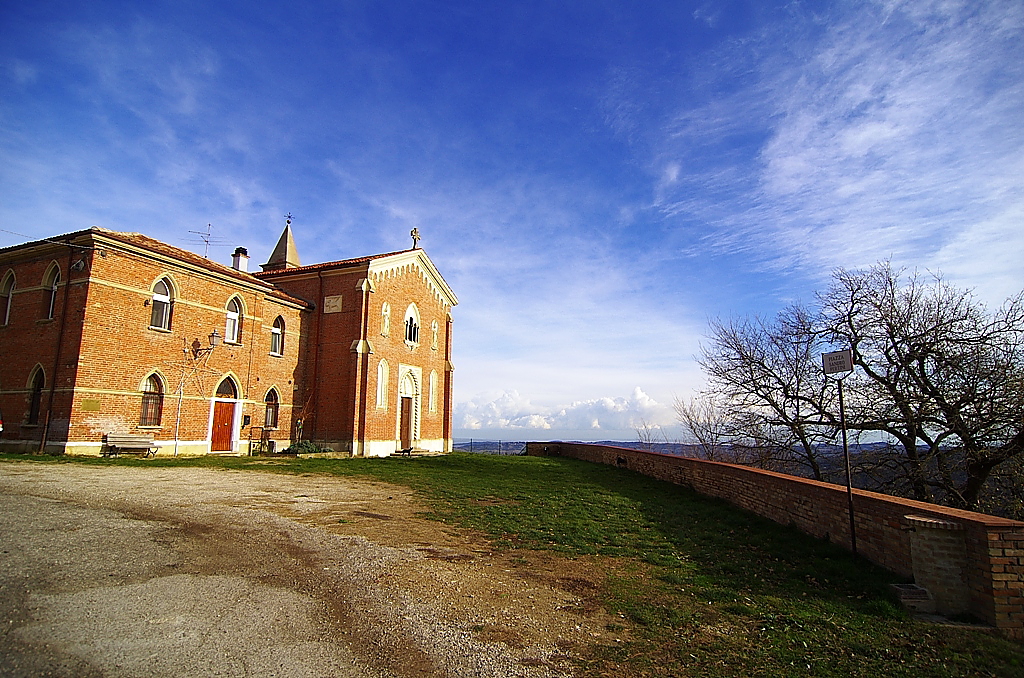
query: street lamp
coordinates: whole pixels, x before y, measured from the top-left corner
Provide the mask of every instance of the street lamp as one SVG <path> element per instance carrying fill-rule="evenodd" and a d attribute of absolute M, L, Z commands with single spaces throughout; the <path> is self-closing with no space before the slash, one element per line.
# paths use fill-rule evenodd
<path fill-rule="evenodd" d="M 187 339 L 182 336 L 183 346 L 183 359 L 181 365 L 181 372 L 178 390 L 178 399 L 174 433 L 174 456 L 178 456 L 178 448 L 181 419 L 181 412 L 183 399 L 186 369 L 189 364 L 187 360 L 188 347 L 186 345 Z M 222 343 L 222 336 L 214 329 L 208 337 L 208 346 L 204 347 L 197 337 L 191 344 L 191 351 L 196 361 L 201 356 L 207 356 L 212 353 L 214 349 Z M 193 375 L 199 367 L 197 363 L 192 363 Z"/>
<path fill-rule="evenodd" d="M 194 357 L 197 358 L 210 354 L 218 346 L 222 343 L 222 338 L 215 328 L 212 333 L 208 337 L 209 346 L 205 347 L 202 345 L 198 338 L 194 340 L 191 346 Z"/>

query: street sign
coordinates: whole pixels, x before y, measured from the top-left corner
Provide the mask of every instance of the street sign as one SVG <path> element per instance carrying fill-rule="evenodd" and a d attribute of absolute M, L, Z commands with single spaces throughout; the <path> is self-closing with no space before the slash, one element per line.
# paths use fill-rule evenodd
<path fill-rule="evenodd" d="M 825 375 L 836 373 L 849 372 L 853 372 L 852 351 L 850 350 L 840 351 L 822 354 L 822 362 Z"/>

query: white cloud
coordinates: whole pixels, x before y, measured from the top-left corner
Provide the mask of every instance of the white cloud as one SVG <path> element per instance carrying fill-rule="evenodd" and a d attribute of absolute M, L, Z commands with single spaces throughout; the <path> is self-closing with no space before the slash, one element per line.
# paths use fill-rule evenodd
<path fill-rule="evenodd" d="M 985 286 L 1001 297 L 1024 286 L 1024 269 L 1006 253 L 1024 251 L 1020 214 L 1024 209 L 1024 67 L 1018 53 L 1024 38 L 1024 6 L 1014 2 L 906 2 L 887 6 L 866 4 L 847 15 L 824 18 L 821 34 L 787 35 L 788 26 L 765 32 L 766 41 L 730 44 L 710 85 L 734 78 L 734 92 L 680 116 L 666 132 L 666 148 L 652 160 L 660 168 L 673 158 L 691 158 L 694 147 L 703 152 L 739 133 L 764 135 L 757 163 L 696 166 L 669 186 L 662 174 L 654 184 L 658 207 L 670 216 L 694 215 L 713 225 L 710 236 L 699 243 L 703 252 L 741 253 L 762 270 L 803 270 L 825 275 L 835 266 L 862 267 L 887 257 L 907 267 L 945 268 L 960 284 Z M 790 37 L 789 52 L 764 48 Z M 732 188 L 724 211 L 720 186 Z"/>
<path fill-rule="evenodd" d="M 39 70 L 37 66 L 22 59 L 13 58 L 6 61 L 3 65 L 12 80 L 19 85 L 27 85 L 33 83 L 37 80 L 39 74 Z"/>
<path fill-rule="evenodd" d="M 142 19 L 40 27 L 34 43 L 50 47 L 50 61 L 28 62 L 46 49 L 25 50 L 5 60 L 1 177 L 3 218 L 40 237 L 96 225 L 142 231 L 178 245 L 207 224 L 261 261 L 278 238 L 286 211 L 293 210 L 300 255 L 309 262 L 405 248 L 412 226 L 463 303 L 455 310 L 455 395 L 467 427 L 558 432 L 568 425 L 601 432 L 630 424 L 644 408 L 640 396 L 598 397 L 640 390 L 658 404 L 699 387 L 700 373 L 692 361 L 708 315 L 728 314 L 739 305 L 767 312 L 799 284 L 806 298 L 834 266 L 859 267 L 890 256 L 898 266 L 937 270 L 996 302 L 1024 285 L 1018 253 L 1024 250 L 1024 64 L 1018 55 L 1024 32 L 1024 5 L 1002 2 L 838 3 L 814 13 L 792 2 L 776 25 L 764 25 L 764 8 L 742 29 L 726 19 L 734 8 L 702 0 L 681 33 L 700 43 L 606 52 L 606 86 L 590 100 L 576 70 L 551 91 L 553 107 L 517 104 L 501 97 L 480 101 L 474 81 L 456 64 L 444 73 L 466 98 L 432 90 L 429 79 L 410 87 L 414 56 L 358 38 L 366 26 L 353 21 L 347 41 L 311 42 L 295 62 L 265 53 L 265 44 L 238 37 L 255 26 L 234 18 L 224 41 L 209 42 L 183 24 Z M 576 115 L 573 134 L 547 124 Z"/>
<path fill-rule="evenodd" d="M 575 401 L 565 405 L 546 406 L 535 403 L 514 391 L 507 391 L 495 397 L 479 394 L 467 402 L 455 405 L 454 424 L 457 431 L 466 436 L 478 431 L 495 432 L 504 431 L 513 436 L 545 435 L 554 432 L 575 432 L 599 437 L 610 436 L 621 437 L 624 432 L 632 438 L 635 430 L 646 424 L 656 429 L 668 428 L 673 425 L 673 416 L 670 408 L 654 400 L 639 387 L 635 387 L 630 395 L 625 397 L 603 397 Z"/>
<path fill-rule="evenodd" d="M 721 6 L 716 3 L 705 3 L 691 14 L 695 20 L 705 22 L 711 29 L 716 26 L 720 18 L 722 11 Z"/>

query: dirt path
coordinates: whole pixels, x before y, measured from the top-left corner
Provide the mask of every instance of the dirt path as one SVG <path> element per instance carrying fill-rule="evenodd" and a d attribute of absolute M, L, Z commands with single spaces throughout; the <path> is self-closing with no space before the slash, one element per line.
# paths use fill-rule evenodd
<path fill-rule="evenodd" d="M 618 643 L 622 634 L 605 630 L 613 621 L 591 600 L 599 581 L 590 562 L 528 552 L 496 553 L 480 535 L 416 517 L 424 508 L 406 488 L 351 479 L 195 469 L 154 469 L 9 462 L 0 465 L 0 675 L 21 676 L 391 676 L 571 676 L 571 658 L 589 643 Z"/>

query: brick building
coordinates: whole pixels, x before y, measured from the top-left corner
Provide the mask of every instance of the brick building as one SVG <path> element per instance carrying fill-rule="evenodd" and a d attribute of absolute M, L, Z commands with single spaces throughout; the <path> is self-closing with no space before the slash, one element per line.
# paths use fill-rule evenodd
<path fill-rule="evenodd" d="M 408 447 L 444 452 L 451 449 L 451 309 L 458 301 L 422 248 L 301 267 L 289 224 L 263 272 L 249 273 L 245 249 L 237 248 L 230 267 L 142 235 L 94 228 L 0 250 L 0 414 L 3 418 L 0 450 L 99 455 L 106 450 L 107 434 L 153 435 L 159 454 L 249 453 L 258 449 L 283 449 L 298 440 L 311 440 L 344 454 L 384 456 Z"/>

